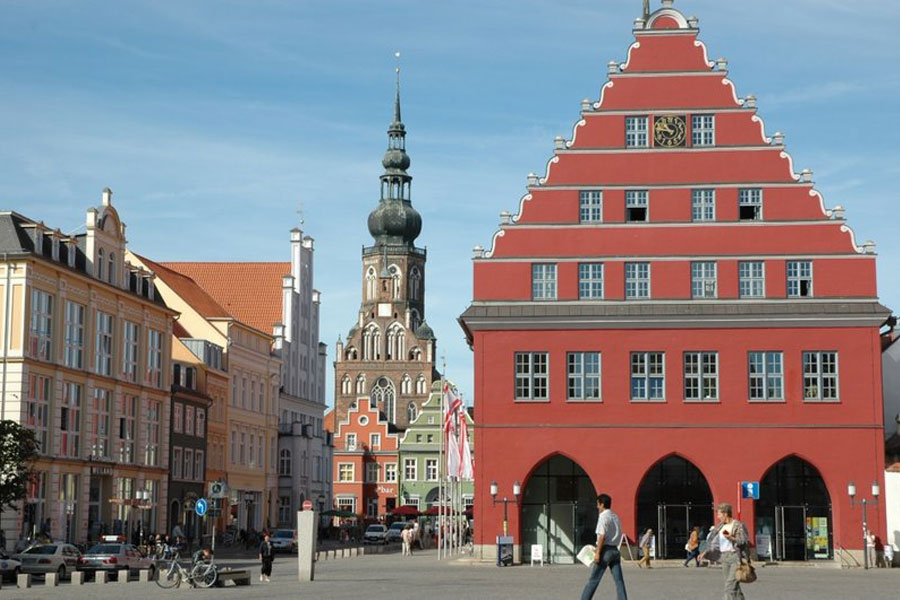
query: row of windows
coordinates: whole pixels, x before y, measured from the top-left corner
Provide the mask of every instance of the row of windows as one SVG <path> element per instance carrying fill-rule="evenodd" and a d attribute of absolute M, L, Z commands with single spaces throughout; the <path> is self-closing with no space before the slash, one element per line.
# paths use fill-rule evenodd
<path fill-rule="evenodd" d="M 194 481 L 198 481 L 202 482 L 205 480 L 204 463 L 204 451 L 199 449 L 185 448 L 173 446 L 170 472 L 173 480 Z"/>
<path fill-rule="evenodd" d="M 364 483 L 397 483 L 397 463 L 385 463 L 382 470 L 382 464 L 374 462 L 366 462 L 364 468 Z M 419 481 L 419 460 L 415 458 L 405 458 L 403 464 L 403 473 L 404 481 Z M 350 483 L 356 481 L 355 465 L 351 463 L 338 463 L 338 482 Z M 424 463 L 423 481 L 439 481 L 438 459 L 425 458 Z"/>
<path fill-rule="evenodd" d="M 748 393 L 750 401 L 784 401 L 785 397 L 783 351 L 750 351 L 747 360 Z M 688 401 L 720 401 L 720 373 L 718 352 L 690 351 L 683 354 L 683 400 Z M 802 386 L 803 400 L 811 402 L 838 402 L 838 353 L 826 351 L 803 351 L 802 356 L 803 381 Z M 635 401 L 664 401 L 666 386 L 666 352 L 631 352 L 630 357 L 630 400 Z M 566 399 L 574 401 L 601 401 L 601 352 L 571 352 L 566 354 Z M 516 400 L 548 401 L 550 396 L 549 356 L 547 352 L 515 352 L 514 392 Z"/>
<path fill-rule="evenodd" d="M 173 432 L 186 435 L 195 436 L 201 438 L 205 437 L 206 431 L 206 409 L 184 404 L 180 402 L 173 402 L 173 420 L 172 422 Z"/>
<path fill-rule="evenodd" d="M 266 392 L 265 379 L 254 375 L 249 376 L 245 373 L 235 372 L 232 377 L 232 406 L 242 408 L 247 410 L 265 412 L 265 400 Z M 271 399 L 277 397 L 277 387 L 273 384 L 270 391 L 271 393 Z"/>
<path fill-rule="evenodd" d="M 54 393 L 54 379 L 33 373 L 29 375 L 27 392 L 24 404 L 24 425 L 34 431 L 39 447 L 39 452 L 73 458 L 88 458 L 100 460 L 114 460 L 120 463 L 138 463 L 140 449 L 144 465 L 159 466 L 161 402 L 154 400 L 140 401 L 137 396 L 126 394 L 115 394 L 112 390 L 96 387 L 86 399 L 83 384 L 62 380 L 60 396 Z M 143 439 L 143 448 L 137 445 L 139 426 Z M 58 441 L 58 447 L 54 450 L 53 443 Z M 50 438 L 55 431 L 56 439 Z"/>
<path fill-rule="evenodd" d="M 146 386 L 163 387 L 162 368 L 163 332 L 150 328 L 146 329 L 146 342 L 143 346 L 143 373 L 141 371 L 141 328 L 139 324 L 123 319 L 120 331 L 116 327 L 116 318 L 111 314 L 96 309 L 94 316 L 94 332 L 93 373 L 110 377 L 119 377 L 124 380 L 137 383 L 142 373 Z M 51 362 L 56 361 L 58 350 L 54 341 L 55 298 L 51 294 L 32 288 L 31 317 L 29 331 L 29 355 L 36 359 Z M 85 306 L 72 301 L 66 301 L 64 311 L 64 337 L 62 347 L 62 364 L 73 369 L 84 369 L 86 360 L 86 332 L 88 313 Z M 122 338 L 119 367 L 114 366 L 117 333 Z"/>
<path fill-rule="evenodd" d="M 691 190 L 691 220 L 695 222 L 716 221 L 716 189 L 703 188 Z M 650 194 L 648 190 L 626 190 L 625 195 L 625 223 L 642 223 L 650 221 Z M 738 218 L 742 221 L 757 221 L 763 219 L 763 191 L 758 188 L 743 188 L 738 190 Z M 579 194 L 579 223 L 603 223 L 603 190 L 581 190 Z"/>
<path fill-rule="evenodd" d="M 624 267 L 624 299 L 651 299 L 651 270 L 649 262 L 625 262 Z M 763 261 L 738 261 L 738 291 L 741 298 L 765 298 L 765 266 Z M 813 297 L 813 278 L 812 261 L 786 261 L 786 293 L 789 298 Z M 692 261 L 691 266 L 691 293 L 693 298 L 718 298 L 717 265 L 716 261 Z M 604 263 L 578 263 L 578 299 L 604 299 Z M 537 300 L 557 300 L 558 292 L 556 263 L 532 263 L 532 299 Z"/>
<path fill-rule="evenodd" d="M 266 467 L 264 460 L 266 444 L 263 434 L 232 429 L 230 433 L 230 464 L 247 466 L 258 469 Z M 270 462 L 268 470 L 274 470 L 275 460 L 275 437 L 269 439 L 269 456 Z"/>
<path fill-rule="evenodd" d="M 625 117 L 625 145 L 629 148 L 646 148 L 650 147 L 651 138 L 649 134 L 649 126 L 650 120 L 649 116 Z M 715 145 L 715 116 L 706 114 L 691 115 L 691 145 L 695 147 L 709 147 Z M 685 146 L 683 141 L 674 145 Z"/>

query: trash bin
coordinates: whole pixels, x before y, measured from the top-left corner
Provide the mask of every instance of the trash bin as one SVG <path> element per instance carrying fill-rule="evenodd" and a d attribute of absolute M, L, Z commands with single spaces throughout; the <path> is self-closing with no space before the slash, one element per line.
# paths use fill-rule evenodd
<path fill-rule="evenodd" d="M 510 566 L 513 564 L 513 546 L 514 540 L 512 536 L 497 536 L 497 567 Z"/>

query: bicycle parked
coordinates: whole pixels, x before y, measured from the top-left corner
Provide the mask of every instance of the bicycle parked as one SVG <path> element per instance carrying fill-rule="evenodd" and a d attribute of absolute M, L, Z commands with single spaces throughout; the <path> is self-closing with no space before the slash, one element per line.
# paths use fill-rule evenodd
<path fill-rule="evenodd" d="M 192 587 L 208 588 L 215 584 L 218 574 L 212 553 L 205 548 L 194 553 L 192 563 L 188 570 L 180 563 L 180 555 L 177 551 L 173 553 L 168 563 L 160 563 L 158 571 L 157 585 L 165 589 L 179 587 L 184 580 Z"/>

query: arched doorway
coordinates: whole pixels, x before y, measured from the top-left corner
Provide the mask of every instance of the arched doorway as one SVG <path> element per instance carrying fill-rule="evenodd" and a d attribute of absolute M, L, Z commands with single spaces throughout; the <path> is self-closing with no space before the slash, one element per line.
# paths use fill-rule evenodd
<path fill-rule="evenodd" d="M 530 476 L 523 490 L 521 513 L 522 556 L 530 556 L 532 544 L 542 545 L 546 562 L 572 564 L 579 548 L 584 544 L 595 543 L 596 539 L 594 533 L 597 518 L 596 493 L 593 485 L 584 470 L 569 458 L 556 454 L 541 463 Z"/>
<path fill-rule="evenodd" d="M 764 557 L 767 553 L 776 560 L 795 561 L 833 558 L 832 523 L 830 496 L 819 471 L 808 462 L 796 456 L 788 456 L 771 467 L 760 482 L 759 500 L 755 501 L 756 534 L 761 537 L 758 550 Z"/>
<path fill-rule="evenodd" d="M 714 521 L 712 495 L 705 477 L 693 463 L 677 455 L 671 455 L 657 462 L 645 475 L 638 490 L 637 501 L 637 535 L 639 539 L 648 528 L 656 532 L 656 558 L 685 557 L 684 547 L 692 528 L 699 525 L 702 537 Z"/>

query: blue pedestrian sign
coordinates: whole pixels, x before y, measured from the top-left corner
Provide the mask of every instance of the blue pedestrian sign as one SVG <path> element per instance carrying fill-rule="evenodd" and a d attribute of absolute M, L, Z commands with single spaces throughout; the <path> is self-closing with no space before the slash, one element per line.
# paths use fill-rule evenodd
<path fill-rule="evenodd" d="M 748 499 L 759 500 L 759 481 L 745 481 L 741 483 L 742 497 L 744 499 Z"/>
<path fill-rule="evenodd" d="M 201 498 L 196 501 L 195 506 L 195 511 L 197 515 L 202 517 L 207 513 L 208 507 L 207 501 L 203 498 Z"/>

